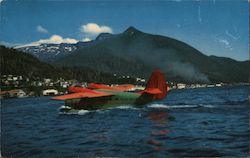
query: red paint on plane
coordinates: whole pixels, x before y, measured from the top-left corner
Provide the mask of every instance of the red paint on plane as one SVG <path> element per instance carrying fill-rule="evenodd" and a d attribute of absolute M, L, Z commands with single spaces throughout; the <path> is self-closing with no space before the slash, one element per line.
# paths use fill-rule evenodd
<path fill-rule="evenodd" d="M 148 82 L 147 81 L 146 89 L 144 90 L 148 91 L 146 90 L 150 91 L 150 89 L 154 89 L 156 88 L 160 90 L 161 92 L 162 93 L 158 93 L 154 95 L 154 98 L 157 99 L 161 99 L 165 98 L 166 95 L 168 90 L 168 84 L 167 86 L 166 81 L 163 73 L 159 70 L 155 70 L 151 75 Z"/>

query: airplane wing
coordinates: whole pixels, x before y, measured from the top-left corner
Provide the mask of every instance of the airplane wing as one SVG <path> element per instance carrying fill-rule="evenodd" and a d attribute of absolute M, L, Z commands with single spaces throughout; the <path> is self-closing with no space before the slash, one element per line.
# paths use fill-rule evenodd
<path fill-rule="evenodd" d="M 94 83 L 90 83 L 89 85 L 88 83 L 88 88 L 93 89 L 102 89 L 113 90 L 113 88 L 112 87 L 107 85 Z"/>
<path fill-rule="evenodd" d="M 135 86 L 131 84 L 126 84 L 114 86 L 110 86 L 102 84 L 90 83 L 88 86 L 88 88 L 95 89 L 104 89 L 108 90 L 121 91 L 121 92 L 124 91 L 128 91 L 134 88 Z"/>
<path fill-rule="evenodd" d="M 136 87 L 135 86 L 131 84 L 121 84 L 123 85 L 119 85 L 112 87 L 116 90 L 123 91 L 127 91 L 132 90 Z"/>
<path fill-rule="evenodd" d="M 58 96 L 51 98 L 54 100 L 64 100 L 71 99 L 90 98 L 102 97 L 109 96 L 113 96 L 113 94 L 101 92 L 78 92 L 80 93 L 65 94 L 67 95 Z"/>

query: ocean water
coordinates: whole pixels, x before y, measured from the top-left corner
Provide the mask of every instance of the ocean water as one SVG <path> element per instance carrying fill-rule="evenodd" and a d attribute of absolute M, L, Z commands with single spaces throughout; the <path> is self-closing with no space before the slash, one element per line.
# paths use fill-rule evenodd
<path fill-rule="evenodd" d="M 58 109 L 63 105 L 63 102 L 50 100 L 50 97 L 46 97 L 15 99 L 1 100 L 1 153 L 3 157 L 10 157 L 14 158 L 27 157 L 92 157 L 198 157 L 248 157 L 250 136 L 249 119 L 250 110 L 249 99 L 249 87 L 245 86 L 230 86 L 229 87 L 173 90 L 172 90 L 164 100 L 151 103 L 142 108 L 135 108 L 129 105 L 119 107 L 105 110 L 89 111 L 82 110 L 75 113 L 67 114 L 61 114 Z"/>

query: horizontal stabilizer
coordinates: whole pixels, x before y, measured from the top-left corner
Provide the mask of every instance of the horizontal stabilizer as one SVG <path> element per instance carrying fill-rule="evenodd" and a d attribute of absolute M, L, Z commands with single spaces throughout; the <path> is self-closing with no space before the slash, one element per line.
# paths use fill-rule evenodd
<path fill-rule="evenodd" d="M 100 92 L 96 93 L 84 92 L 78 92 L 80 93 L 76 93 L 68 94 L 64 95 L 51 98 L 54 100 L 62 100 L 73 99 L 88 98 L 94 98 L 99 97 L 112 96 L 113 94 L 106 93 Z"/>
<path fill-rule="evenodd" d="M 140 93 L 156 94 L 161 94 L 162 92 L 160 89 L 156 88 L 148 88 L 144 90 Z"/>

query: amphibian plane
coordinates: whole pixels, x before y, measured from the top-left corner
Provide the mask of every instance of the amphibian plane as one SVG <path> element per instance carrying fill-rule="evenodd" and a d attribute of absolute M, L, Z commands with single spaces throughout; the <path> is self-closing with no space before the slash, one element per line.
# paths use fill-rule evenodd
<path fill-rule="evenodd" d="M 138 92 L 131 92 L 130 90 L 134 88 L 134 85 L 127 84 L 123 85 L 111 86 L 101 84 L 91 83 L 86 88 L 80 87 L 72 86 L 67 90 L 71 93 L 65 95 L 53 97 L 52 99 L 57 100 L 65 100 L 65 106 L 61 110 L 65 112 L 72 110 L 82 110 L 80 109 L 89 110 L 104 109 L 119 106 L 127 105 L 142 106 L 148 103 L 153 101 L 162 99 L 166 97 L 168 90 L 168 86 L 166 82 L 165 78 L 163 74 L 160 70 L 155 70 L 151 75 L 146 85 L 145 89 Z"/>

